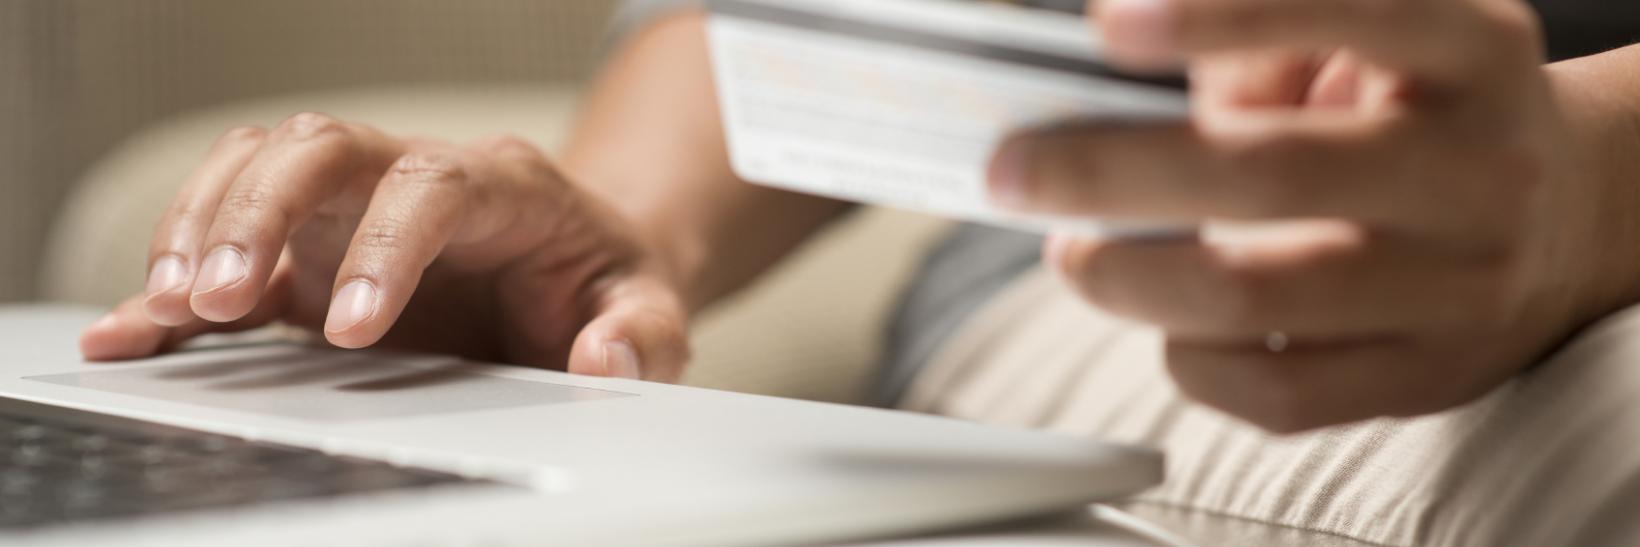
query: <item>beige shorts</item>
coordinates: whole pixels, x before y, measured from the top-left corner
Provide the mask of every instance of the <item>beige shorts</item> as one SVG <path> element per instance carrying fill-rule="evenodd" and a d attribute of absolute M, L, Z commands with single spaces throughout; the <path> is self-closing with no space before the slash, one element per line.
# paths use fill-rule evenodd
<path fill-rule="evenodd" d="M 1164 374 L 1159 333 L 1091 310 L 1048 274 L 1039 270 L 1024 276 L 965 324 L 916 380 L 903 402 L 903 408 L 996 424 L 1042 429 L 1160 447 L 1168 456 L 1167 482 L 1130 503 L 1142 513 L 1212 515 L 1265 527 L 1261 537 L 1290 544 L 1464 546 L 1638 545 L 1640 526 L 1640 309 L 1619 313 L 1591 329 L 1549 362 L 1476 403 L 1440 414 L 1411 419 L 1385 419 L 1290 437 L 1274 437 L 1181 398 Z"/>

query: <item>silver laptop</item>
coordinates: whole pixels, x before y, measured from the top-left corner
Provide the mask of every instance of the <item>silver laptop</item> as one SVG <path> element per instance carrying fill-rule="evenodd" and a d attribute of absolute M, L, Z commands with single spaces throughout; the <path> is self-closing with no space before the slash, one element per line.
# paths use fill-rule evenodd
<path fill-rule="evenodd" d="M 808 544 L 913 533 L 1065 509 L 1130 493 L 1158 482 L 1163 468 L 1158 454 L 1079 439 L 987 427 L 934 417 L 467 362 L 445 357 L 338 351 L 277 344 L 192 351 L 148 361 L 114 365 L 83 363 L 74 350 L 78 331 L 97 316 L 87 309 L 35 308 L 0 312 L 0 545 L 63 545 L 737 545 Z"/>

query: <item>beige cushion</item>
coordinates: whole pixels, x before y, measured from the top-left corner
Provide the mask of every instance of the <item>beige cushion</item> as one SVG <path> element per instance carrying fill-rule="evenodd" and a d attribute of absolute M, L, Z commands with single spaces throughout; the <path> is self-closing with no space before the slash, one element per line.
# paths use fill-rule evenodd
<path fill-rule="evenodd" d="M 935 359 L 908 396 L 907 408 L 992 423 L 1159 446 L 1167 453 L 1167 481 L 1133 503 L 1141 515 L 1174 525 L 1210 545 L 1343 545 L 1348 544 L 1470 546 L 1640 545 L 1640 417 L 1640 307 L 1621 313 L 1590 329 L 1550 361 L 1471 406 L 1415 419 L 1385 419 L 1289 437 L 1274 437 L 1180 398 L 1164 371 L 1159 332 L 1094 311 L 1044 271 L 1023 278 L 973 318 Z M 1262 524 L 1264 529 L 1235 532 L 1237 538 L 1190 533 L 1204 529 L 1223 534 L 1232 528 L 1206 514 Z"/>
<path fill-rule="evenodd" d="M 185 176 L 219 134 L 243 124 L 271 125 L 292 114 L 313 109 L 397 132 L 463 141 L 494 133 L 514 133 L 553 149 L 559 144 L 575 106 L 573 90 L 536 85 L 461 87 L 406 87 L 295 95 L 225 106 L 178 117 L 139 133 L 91 169 L 55 228 L 44 273 L 47 298 L 109 306 L 141 289 L 150 230 Z M 695 326 L 696 363 L 685 381 L 697 386 L 843 402 L 858 401 L 880 346 L 878 338 L 895 294 L 944 224 L 925 217 L 870 210 L 839 224 L 767 279 L 704 316 Z"/>

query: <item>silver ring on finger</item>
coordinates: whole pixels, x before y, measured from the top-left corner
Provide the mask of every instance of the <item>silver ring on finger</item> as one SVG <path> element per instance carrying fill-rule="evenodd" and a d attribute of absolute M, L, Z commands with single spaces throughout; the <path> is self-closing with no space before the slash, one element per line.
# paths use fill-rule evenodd
<path fill-rule="evenodd" d="M 1266 349 L 1272 353 L 1280 354 L 1286 352 L 1290 345 L 1291 341 L 1286 333 L 1279 331 L 1271 331 L 1266 336 L 1264 342 Z"/>

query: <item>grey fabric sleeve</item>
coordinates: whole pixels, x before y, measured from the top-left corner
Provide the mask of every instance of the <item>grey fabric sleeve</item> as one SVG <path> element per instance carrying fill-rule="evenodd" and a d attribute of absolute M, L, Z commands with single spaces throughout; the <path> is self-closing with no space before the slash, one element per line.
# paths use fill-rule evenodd
<path fill-rule="evenodd" d="M 624 0 L 616 12 L 610 34 L 611 40 L 618 40 L 640 29 L 643 25 L 667 14 L 681 10 L 695 8 L 701 6 L 701 0 Z"/>
<path fill-rule="evenodd" d="M 970 317 L 1021 275 L 1040 262 L 1042 236 L 965 223 L 960 226 L 926 258 L 908 285 L 890 321 L 885 338 L 886 347 L 870 396 L 871 404 L 894 408 L 929 361 Z"/>

